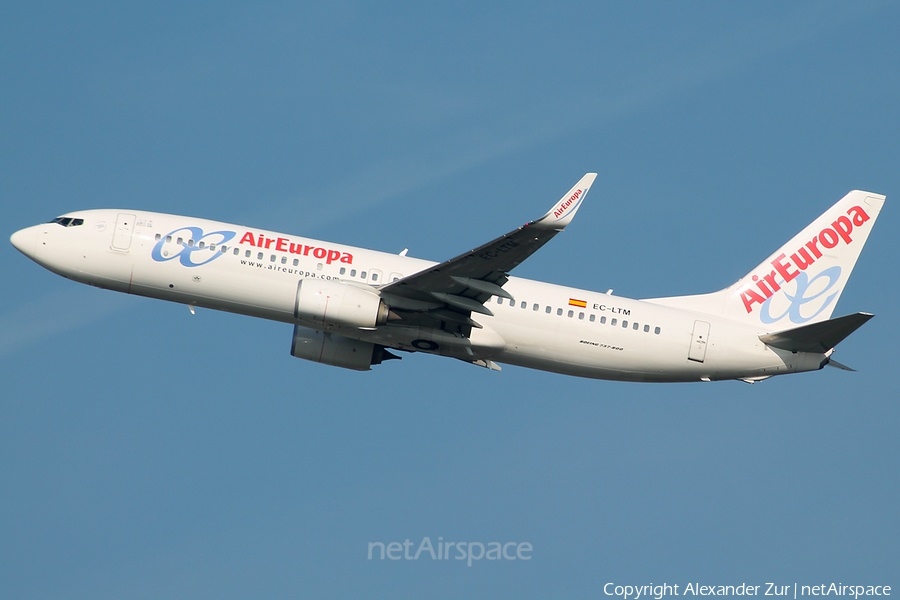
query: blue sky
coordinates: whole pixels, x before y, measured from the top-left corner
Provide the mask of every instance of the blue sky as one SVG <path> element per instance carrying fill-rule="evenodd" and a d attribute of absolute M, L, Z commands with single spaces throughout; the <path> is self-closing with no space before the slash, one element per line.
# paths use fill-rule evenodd
<path fill-rule="evenodd" d="M 900 8 L 891 3 L 562 3 L 525 7 L 518 3 L 253 3 L 32 3 L 0 8 L 0 194 L 7 233 L 76 209 L 126 207 L 198 216 L 443 261 L 540 215 L 588 170 L 600 175 L 573 225 L 515 271 L 517 275 L 636 297 L 700 293 L 730 285 L 852 188 L 884 193 L 889 198 L 835 314 L 868 311 L 878 316 L 840 346 L 836 358 L 860 372 L 833 370 L 744 384 L 638 385 L 576 379 L 507 366 L 499 373 L 416 354 L 359 374 L 291 358 L 289 326 L 96 290 L 55 276 L 3 245 L 0 319 L 0 596 L 12 598 L 160 598 L 601 597 L 604 583 L 811 584 L 899 585 L 898 410 L 893 345 L 898 338 L 896 212 L 900 84 Z M 367 561 L 367 544 L 425 538 L 475 542 L 530 542 L 531 561 Z"/>

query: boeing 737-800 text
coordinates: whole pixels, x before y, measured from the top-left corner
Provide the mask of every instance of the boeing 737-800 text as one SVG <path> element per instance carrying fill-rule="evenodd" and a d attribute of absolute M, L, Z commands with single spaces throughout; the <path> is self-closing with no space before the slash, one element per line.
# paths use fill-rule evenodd
<path fill-rule="evenodd" d="M 441 263 L 294 236 L 191 217 L 118 209 L 77 211 L 14 233 L 10 240 L 19 251 L 46 268 L 72 280 L 112 290 L 284 322 L 293 324 L 292 356 L 349 369 L 365 370 L 395 356 L 388 349 L 443 355 L 495 370 L 503 363 L 582 377 L 643 382 L 701 381 L 735 379 L 754 382 L 774 375 L 816 370 L 828 364 L 845 368 L 831 359 L 834 347 L 873 315 L 862 313 L 830 318 L 884 202 L 884 196 L 853 190 L 731 287 L 710 294 L 638 300 L 513 277 L 509 273 L 570 223 L 597 175 L 587 173 L 546 215 L 482 246 Z"/>

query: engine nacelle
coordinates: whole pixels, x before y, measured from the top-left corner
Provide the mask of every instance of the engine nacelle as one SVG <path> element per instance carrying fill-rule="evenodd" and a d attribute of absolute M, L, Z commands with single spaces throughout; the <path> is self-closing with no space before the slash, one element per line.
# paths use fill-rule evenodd
<path fill-rule="evenodd" d="M 378 294 L 370 291 L 335 280 L 303 279 L 298 284 L 294 313 L 295 318 L 325 327 L 336 326 L 362 327 L 369 328 L 385 324 L 388 318 L 389 310 Z"/>
<path fill-rule="evenodd" d="M 371 365 L 380 363 L 384 360 L 400 358 L 390 353 L 382 346 L 369 342 L 365 342 L 328 332 L 323 332 L 295 325 L 291 350 L 291 354 L 295 357 L 320 363 L 360 371 L 370 370 Z"/>

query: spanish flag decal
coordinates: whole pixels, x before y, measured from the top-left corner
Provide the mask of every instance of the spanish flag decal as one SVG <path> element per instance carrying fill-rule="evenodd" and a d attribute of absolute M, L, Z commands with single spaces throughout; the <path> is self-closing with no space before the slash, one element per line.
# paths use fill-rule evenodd
<path fill-rule="evenodd" d="M 583 308 L 586 308 L 587 304 L 586 301 L 570 298 L 568 304 L 571 306 L 575 306 Z"/>

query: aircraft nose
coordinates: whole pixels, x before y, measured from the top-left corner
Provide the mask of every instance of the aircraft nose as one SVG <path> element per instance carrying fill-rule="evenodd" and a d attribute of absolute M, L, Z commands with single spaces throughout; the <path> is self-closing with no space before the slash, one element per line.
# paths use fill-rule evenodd
<path fill-rule="evenodd" d="M 18 250 L 30 258 L 33 258 L 38 237 L 37 226 L 34 226 L 17 231 L 11 235 L 10 240 L 13 246 Z"/>

